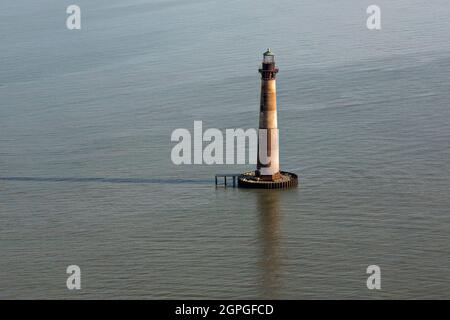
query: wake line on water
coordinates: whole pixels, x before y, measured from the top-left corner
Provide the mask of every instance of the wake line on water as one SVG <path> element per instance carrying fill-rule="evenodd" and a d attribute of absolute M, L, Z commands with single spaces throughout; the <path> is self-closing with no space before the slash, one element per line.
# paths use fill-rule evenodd
<path fill-rule="evenodd" d="M 0 181 L 8 181 L 31 182 L 63 182 L 86 183 L 107 183 L 130 184 L 210 184 L 213 182 L 211 180 L 201 179 L 183 179 L 175 178 L 171 179 L 145 178 L 115 178 L 93 177 L 0 177 Z"/>

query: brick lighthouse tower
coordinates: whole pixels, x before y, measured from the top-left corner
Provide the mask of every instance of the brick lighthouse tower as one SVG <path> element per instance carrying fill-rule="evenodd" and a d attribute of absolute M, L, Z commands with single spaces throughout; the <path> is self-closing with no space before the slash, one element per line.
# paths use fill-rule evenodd
<path fill-rule="evenodd" d="M 297 175 L 287 172 L 280 171 L 279 164 L 279 145 L 277 115 L 276 78 L 278 71 L 275 64 L 275 57 L 269 48 L 263 55 L 262 65 L 259 71 L 261 75 L 261 91 L 260 106 L 259 125 L 257 166 L 256 171 L 245 173 L 238 178 L 238 187 L 275 189 L 292 187 L 297 186 L 298 182 Z"/>
<path fill-rule="evenodd" d="M 263 180 L 272 181 L 280 178 L 279 165 L 279 142 L 278 135 L 277 112 L 276 81 L 276 74 L 279 72 L 275 65 L 274 55 L 269 48 L 263 55 L 262 67 L 259 70 L 261 77 L 261 86 L 260 109 L 259 126 L 258 149 L 258 159 L 256 175 Z"/>

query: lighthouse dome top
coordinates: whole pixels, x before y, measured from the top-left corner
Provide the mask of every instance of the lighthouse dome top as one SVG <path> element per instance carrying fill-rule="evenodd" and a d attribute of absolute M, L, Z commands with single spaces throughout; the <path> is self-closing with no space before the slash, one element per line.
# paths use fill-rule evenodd
<path fill-rule="evenodd" d="M 263 58 L 263 64 L 275 64 L 275 56 L 269 47 L 265 53 L 264 51 Z"/>
<path fill-rule="evenodd" d="M 266 56 L 274 56 L 274 54 L 269 47 L 266 52 L 265 51 L 263 55 Z"/>

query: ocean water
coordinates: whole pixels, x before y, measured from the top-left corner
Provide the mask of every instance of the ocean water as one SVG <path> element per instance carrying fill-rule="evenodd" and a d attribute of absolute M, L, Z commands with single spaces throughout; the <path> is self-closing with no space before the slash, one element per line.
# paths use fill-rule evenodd
<path fill-rule="evenodd" d="M 255 0 L 148 0 L 76 0 L 82 11 L 82 30 L 69 32 L 65 27 L 67 1 L 2 1 L 0 13 L 0 298 L 12 299 L 97 298 L 101 299 L 230 298 L 316 299 L 450 298 L 450 7 L 447 0 L 377 0 L 382 12 L 382 31 L 369 31 L 366 27 L 366 9 L 373 1 Z M 277 82 L 282 170 L 297 172 L 300 178 L 299 189 L 284 191 L 266 191 L 214 188 L 214 173 L 253 170 L 253 165 L 216 166 L 171 164 L 171 131 L 178 128 L 193 129 L 193 120 L 202 120 L 205 128 L 256 128 L 259 108 L 259 62 L 267 46 L 274 50 L 280 71 Z M 66 287 L 67 265 L 80 265 L 83 289 L 70 292 Z M 381 267 L 381 290 L 366 289 L 366 267 L 374 264 Z"/>

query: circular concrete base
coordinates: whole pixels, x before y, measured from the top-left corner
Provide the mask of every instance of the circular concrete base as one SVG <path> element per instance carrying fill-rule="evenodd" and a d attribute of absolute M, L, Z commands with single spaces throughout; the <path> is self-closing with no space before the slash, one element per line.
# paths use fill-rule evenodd
<path fill-rule="evenodd" d="M 271 189 L 283 189 L 288 188 L 297 187 L 298 183 L 298 176 L 293 173 L 280 171 L 281 178 L 273 181 L 265 181 L 256 176 L 254 171 L 250 172 L 246 172 L 238 177 L 238 187 L 243 188 L 248 188 Z"/>

